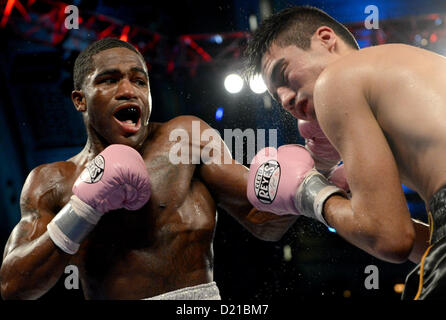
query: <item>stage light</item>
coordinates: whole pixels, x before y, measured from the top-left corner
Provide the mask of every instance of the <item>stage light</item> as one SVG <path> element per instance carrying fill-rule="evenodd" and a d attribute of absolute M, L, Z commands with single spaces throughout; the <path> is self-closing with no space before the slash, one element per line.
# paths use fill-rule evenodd
<path fill-rule="evenodd" d="M 435 43 L 438 39 L 438 36 L 434 33 L 431 34 L 429 39 L 431 43 Z"/>
<path fill-rule="evenodd" d="M 0 27 L 4 28 L 8 20 L 10 14 L 14 6 L 16 1 L 14 0 L 8 0 L 7 2 L 4 10 L 2 19 L 0 23 Z"/>
<path fill-rule="evenodd" d="M 394 285 L 394 289 L 395 293 L 401 294 L 403 292 L 404 288 L 404 284 L 402 283 L 398 283 Z"/>
<path fill-rule="evenodd" d="M 283 248 L 283 257 L 285 261 L 290 261 L 292 258 L 292 251 L 290 246 L 289 245 L 285 245 Z"/>
<path fill-rule="evenodd" d="M 251 32 L 257 31 L 256 30 L 258 27 L 257 16 L 253 14 L 252 13 L 249 17 L 249 27 Z"/>
<path fill-rule="evenodd" d="M 218 107 L 220 108 L 217 108 L 215 116 L 216 120 L 219 121 L 222 119 L 224 112 L 223 108 L 222 107 Z"/>
<path fill-rule="evenodd" d="M 130 26 L 129 25 L 125 25 L 123 28 L 120 38 L 120 40 L 127 42 L 128 40 L 128 34 L 130 30 Z"/>
<path fill-rule="evenodd" d="M 214 36 L 210 39 L 214 42 L 218 44 L 220 44 L 224 41 L 223 40 L 222 36 L 217 34 L 217 35 Z"/>
<path fill-rule="evenodd" d="M 414 38 L 415 42 L 418 44 L 421 42 L 422 38 L 423 37 L 419 34 L 416 34 Z"/>
<path fill-rule="evenodd" d="M 233 94 L 237 93 L 241 91 L 243 87 L 243 79 L 237 74 L 230 74 L 225 78 L 224 83 L 224 85 L 226 89 L 228 92 Z"/>
<path fill-rule="evenodd" d="M 257 74 L 249 80 L 249 84 L 250 88 L 253 92 L 257 94 L 261 94 L 265 92 L 267 89 L 262 77 L 260 74 Z"/>
<path fill-rule="evenodd" d="M 336 230 L 334 228 L 330 227 L 328 227 L 328 230 L 331 232 L 336 233 Z"/>

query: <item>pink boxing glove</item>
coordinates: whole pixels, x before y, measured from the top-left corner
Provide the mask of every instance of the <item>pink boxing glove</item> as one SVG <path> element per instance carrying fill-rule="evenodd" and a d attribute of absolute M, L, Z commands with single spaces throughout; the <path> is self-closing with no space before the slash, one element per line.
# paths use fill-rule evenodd
<path fill-rule="evenodd" d="M 74 254 L 78 251 L 80 244 L 93 229 L 105 212 L 122 208 L 130 210 L 136 210 L 140 208 L 149 200 L 151 193 L 151 188 L 148 173 L 144 162 L 140 154 L 133 148 L 123 145 L 115 144 L 106 148 L 89 163 L 75 182 L 72 189 L 73 195 L 68 202 L 46 227 L 49 235 L 57 247 L 69 254 Z"/>
<path fill-rule="evenodd" d="M 110 146 L 105 149 L 90 162 L 75 182 L 72 190 L 74 195 L 100 213 L 104 213 L 108 211 L 123 208 L 130 210 L 136 210 L 142 207 L 149 199 L 151 194 L 151 188 L 148 173 L 144 161 L 139 153 L 133 148 L 123 145 L 116 144 Z"/>
<path fill-rule="evenodd" d="M 310 152 L 312 156 L 315 161 L 315 168 L 325 174 L 335 165 L 340 161 L 340 156 L 336 149 L 332 145 L 320 127 L 317 121 L 308 121 L 298 119 L 298 127 L 300 134 L 305 140 L 305 148 Z"/>
<path fill-rule="evenodd" d="M 303 146 L 297 145 L 286 145 L 280 147 L 276 150 L 270 147 L 261 150 L 253 159 L 249 172 L 247 188 L 247 197 L 250 202 L 256 209 L 281 215 L 289 214 L 302 215 L 315 219 L 327 225 L 322 213 L 324 203 L 333 193 L 346 195 L 344 191 L 333 185 L 320 173 L 314 169 L 314 162 L 310 154 Z"/>
<path fill-rule="evenodd" d="M 285 145 L 277 149 L 270 147 L 260 150 L 252 160 L 249 173 L 247 193 L 248 199 L 253 206 L 259 210 L 270 212 L 280 215 L 291 214 L 299 214 L 294 202 L 296 191 L 305 177 L 305 174 L 314 167 L 314 162 L 310 154 L 303 146 L 297 145 Z"/>

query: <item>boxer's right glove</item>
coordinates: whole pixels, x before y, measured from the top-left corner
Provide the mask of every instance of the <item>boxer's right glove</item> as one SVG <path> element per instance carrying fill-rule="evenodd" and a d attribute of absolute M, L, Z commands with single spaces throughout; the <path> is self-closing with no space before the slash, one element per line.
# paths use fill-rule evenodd
<path fill-rule="evenodd" d="M 297 215 L 303 215 L 317 220 L 328 226 L 323 216 L 323 206 L 326 200 L 333 194 L 340 194 L 346 196 L 345 191 L 330 183 L 321 173 L 314 169 L 314 161 L 311 155 L 303 146 L 297 145 L 285 145 L 277 149 L 269 147 L 261 150 L 253 159 L 250 167 L 247 190 L 247 195 L 248 199 L 253 206 L 259 210 L 274 213 L 278 215 L 292 214 Z"/>
<path fill-rule="evenodd" d="M 315 162 L 315 166 L 317 170 L 326 175 L 340 160 L 340 156 L 336 149 L 332 145 L 320 127 L 317 121 L 309 121 L 298 119 L 298 129 L 300 134 L 305 140 L 305 148 L 309 151 L 313 158 Z"/>
<path fill-rule="evenodd" d="M 96 225 L 104 213 L 113 210 L 124 208 L 130 210 L 136 210 L 140 208 L 149 200 L 151 193 L 151 188 L 147 169 L 141 155 L 134 149 L 125 145 L 115 144 L 107 147 L 89 163 L 73 185 L 73 195 L 68 203 L 47 226 L 48 233 L 53 242 L 66 253 L 72 254 L 76 253 L 81 242 Z"/>

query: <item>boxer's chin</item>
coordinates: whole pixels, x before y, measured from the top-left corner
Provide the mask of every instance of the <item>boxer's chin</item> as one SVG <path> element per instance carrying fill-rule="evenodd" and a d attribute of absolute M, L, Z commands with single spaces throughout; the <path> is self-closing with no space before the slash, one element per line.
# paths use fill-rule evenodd
<path fill-rule="evenodd" d="M 107 141 L 108 145 L 114 144 L 118 144 L 125 145 L 132 148 L 137 149 L 143 144 L 144 140 L 136 135 L 133 135 L 129 137 L 120 136 L 113 138 Z"/>
<path fill-rule="evenodd" d="M 126 145 L 130 147 L 136 148 L 143 143 L 147 136 L 146 132 L 147 130 L 147 126 L 139 126 L 137 131 L 132 125 L 128 128 L 124 125 L 125 126 L 118 126 L 114 132 L 114 134 L 107 139 L 109 144 L 121 144 Z"/>

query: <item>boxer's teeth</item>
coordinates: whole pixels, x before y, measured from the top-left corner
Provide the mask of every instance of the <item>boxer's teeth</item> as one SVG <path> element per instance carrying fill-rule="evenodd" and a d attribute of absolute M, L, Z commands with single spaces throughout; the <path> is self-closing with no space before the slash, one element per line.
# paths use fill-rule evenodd
<path fill-rule="evenodd" d="M 120 121 L 130 124 L 136 124 L 140 115 L 138 109 L 137 109 L 133 107 L 129 107 L 131 108 L 122 109 L 113 115 Z"/>

